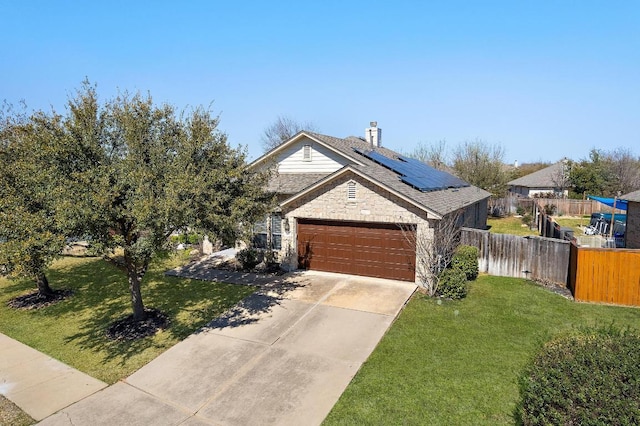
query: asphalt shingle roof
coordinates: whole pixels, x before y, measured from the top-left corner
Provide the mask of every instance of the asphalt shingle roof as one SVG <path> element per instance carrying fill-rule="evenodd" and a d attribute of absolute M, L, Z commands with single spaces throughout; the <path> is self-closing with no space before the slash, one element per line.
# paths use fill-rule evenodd
<path fill-rule="evenodd" d="M 624 195 L 618 198 L 623 199 L 629 201 L 636 202 L 640 202 L 640 190 L 635 191 Z"/>
<path fill-rule="evenodd" d="M 460 188 L 423 192 L 401 181 L 398 174 L 355 152 L 354 148 L 365 150 L 372 149 L 369 143 L 357 137 L 350 137 L 343 139 L 311 132 L 304 132 L 364 165 L 354 164 L 350 166 L 374 180 L 407 197 L 420 205 L 441 215 L 445 215 L 464 207 L 490 197 L 490 193 L 474 186 Z M 376 147 L 375 151 L 391 159 L 397 158 L 400 154 L 384 147 Z"/>
<path fill-rule="evenodd" d="M 280 173 L 273 176 L 268 183 L 267 190 L 271 192 L 275 192 L 280 194 L 293 195 L 301 191 L 317 182 L 328 175 L 326 174 L 304 174 Z"/>
<path fill-rule="evenodd" d="M 513 180 L 507 183 L 508 185 L 532 188 L 554 188 L 558 186 L 557 184 L 558 178 L 562 172 L 564 166 L 564 162 L 558 162 L 548 167 Z"/>

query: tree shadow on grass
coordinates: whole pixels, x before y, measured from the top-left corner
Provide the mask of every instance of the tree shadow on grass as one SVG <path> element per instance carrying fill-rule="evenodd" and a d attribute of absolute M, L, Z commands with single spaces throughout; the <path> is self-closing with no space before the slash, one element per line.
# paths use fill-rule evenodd
<path fill-rule="evenodd" d="M 73 288 L 74 296 L 65 301 L 47 308 L 43 313 L 49 316 L 59 317 L 62 322 L 66 316 L 80 316 L 82 319 L 76 331 L 65 338 L 66 343 L 74 343 L 82 349 L 97 352 L 105 351 L 109 356 L 122 356 L 126 345 L 120 345 L 107 337 L 106 330 L 115 321 L 129 313 L 131 308 L 128 302 L 128 287 L 126 277 L 117 267 L 99 258 L 94 258 L 89 261 L 77 264 L 52 272 L 51 277 L 58 287 Z M 132 345 L 133 353 L 143 350 L 149 345 Z"/>
<path fill-rule="evenodd" d="M 208 323 L 202 330 L 231 328 L 238 327 L 258 322 L 262 316 L 272 311 L 275 306 L 281 305 L 283 300 L 287 299 L 288 293 L 296 289 L 304 287 L 309 283 L 301 276 L 301 272 L 292 272 L 285 275 L 275 277 L 269 282 L 260 286 L 258 290 L 244 299 L 221 315 Z"/>
<path fill-rule="evenodd" d="M 116 360 L 121 364 L 151 347 L 166 348 L 183 339 L 220 317 L 226 319 L 226 326 L 233 327 L 257 321 L 259 315 L 270 311 L 273 306 L 280 304 L 286 293 L 302 285 L 296 273 L 270 277 L 255 285 L 236 284 L 165 276 L 161 261 L 152 266 L 142 282 L 143 299 L 147 308 L 157 310 L 169 316 L 169 326 L 158 335 L 134 340 L 111 340 L 106 335 L 108 327 L 116 321 L 131 313 L 130 298 L 126 278 L 120 269 L 98 258 L 95 263 L 80 266 L 66 270 L 57 281 L 61 285 L 67 285 L 65 280 L 87 282 L 82 288 L 78 288 L 74 297 L 59 307 L 60 311 L 51 310 L 50 315 L 58 315 L 63 309 L 67 312 L 82 312 L 87 316 L 77 332 L 67 337 L 65 341 L 74 343 L 84 350 L 103 352 L 106 361 Z"/>
<path fill-rule="evenodd" d="M 151 348 L 156 348 L 143 358 L 147 359 L 213 322 L 225 327 L 235 327 L 257 321 L 261 313 L 268 313 L 275 305 L 279 305 L 289 291 L 304 285 L 295 273 L 272 277 L 258 284 L 242 285 L 165 276 L 166 264 L 160 261 L 152 266 L 142 282 L 143 299 L 147 308 L 157 309 L 169 317 L 169 327 L 154 336 L 133 340 L 110 340 L 106 334 L 108 326 L 132 312 L 126 276 L 116 267 L 100 258 L 84 258 L 80 259 L 66 259 L 54 265 L 48 273 L 52 286 L 56 289 L 65 288 L 73 291 L 73 296 L 56 304 L 33 312 L 34 315 L 46 317 L 48 323 L 68 327 L 68 333 L 63 333 L 64 344 L 72 344 L 80 351 L 93 352 L 94 365 L 87 368 L 100 369 L 110 365 L 126 366 L 129 359 Z M 16 283 L 3 288 L 12 292 L 24 291 L 31 288 L 24 282 Z"/>

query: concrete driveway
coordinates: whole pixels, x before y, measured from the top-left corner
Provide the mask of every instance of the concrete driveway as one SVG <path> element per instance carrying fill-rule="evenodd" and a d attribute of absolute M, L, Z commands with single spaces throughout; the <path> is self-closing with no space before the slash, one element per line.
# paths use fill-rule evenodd
<path fill-rule="evenodd" d="M 362 364 L 368 357 L 415 289 L 413 284 L 393 281 L 309 271 L 287 280 L 287 284 L 264 288 L 215 321 L 210 326 L 179 343 L 126 379 L 66 408 L 43 421 L 42 425 L 120 424 L 187 425 L 247 425 L 251 424 L 312 425 L 321 423 Z"/>

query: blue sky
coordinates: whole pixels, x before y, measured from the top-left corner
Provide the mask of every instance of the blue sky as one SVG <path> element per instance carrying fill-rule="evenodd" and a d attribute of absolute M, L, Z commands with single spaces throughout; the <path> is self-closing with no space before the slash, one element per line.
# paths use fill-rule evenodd
<path fill-rule="evenodd" d="M 634 1 L 342 1 L 325 0 L 316 2 L 292 1 L 51 1 L 5 0 L 0 3 L 0 99 L 15 103 L 24 99 L 30 108 L 64 110 L 65 102 L 85 77 L 97 84 L 100 96 L 107 100 L 121 90 L 150 92 L 156 102 L 168 102 L 180 108 L 205 104 L 221 115 L 220 129 L 226 132 L 232 145 L 246 145 L 251 159 L 261 154 L 261 132 L 280 115 L 315 124 L 322 133 L 340 137 L 363 134 L 370 121 L 377 120 L 383 131 L 383 145 L 408 153 L 419 143 L 428 144 L 445 139 L 450 148 L 466 140 L 479 139 L 504 146 L 506 162 L 555 161 L 565 156 L 576 160 L 587 157 L 589 149 L 627 148 L 640 155 L 640 2 Z"/>

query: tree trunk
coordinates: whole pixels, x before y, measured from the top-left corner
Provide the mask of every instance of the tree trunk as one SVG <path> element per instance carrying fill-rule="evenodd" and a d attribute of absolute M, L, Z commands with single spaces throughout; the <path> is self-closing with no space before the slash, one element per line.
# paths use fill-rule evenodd
<path fill-rule="evenodd" d="M 38 290 L 38 294 L 42 297 L 47 297 L 51 296 L 55 293 L 50 286 L 47 278 L 44 273 L 39 273 L 36 278 L 36 282 Z"/>
<path fill-rule="evenodd" d="M 141 278 L 136 264 L 125 251 L 125 263 L 126 267 L 133 312 L 134 318 L 137 321 L 142 321 L 146 319 L 146 314 L 141 294 Z"/>

